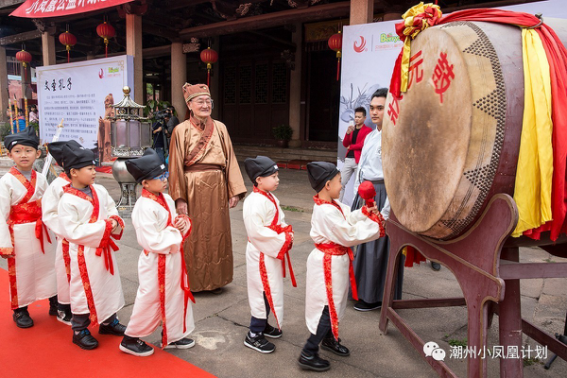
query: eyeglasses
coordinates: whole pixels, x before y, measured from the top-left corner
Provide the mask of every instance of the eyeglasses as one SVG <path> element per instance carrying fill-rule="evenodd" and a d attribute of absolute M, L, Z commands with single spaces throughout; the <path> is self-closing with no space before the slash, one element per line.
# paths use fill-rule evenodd
<path fill-rule="evenodd" d="M 154 179 L 163 181 L 168 179 L 169 177 L 169 172 L 167 172 L 163 173 L 163 174 L 156 177 L 154 177 Z"/>
<path fill-rule="evenodd" d="M 214 109 L 214 102 L 212 99 L 208 99 L 206 100 L 202 100 L 194 101 L 196 100 L 191 100 L 191 102 L 194 102 L 197 106 L 202 107 L 206 105 L 208 108 L 210 105 L 211 109 Z"/>

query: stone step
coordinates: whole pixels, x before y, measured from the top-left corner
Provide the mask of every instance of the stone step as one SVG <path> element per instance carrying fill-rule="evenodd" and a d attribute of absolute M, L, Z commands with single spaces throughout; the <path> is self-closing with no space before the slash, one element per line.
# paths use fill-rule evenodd
<path fill-rule="evenodd" d="M 235 143 L 234 147 L 236 156 L 239 161 L 243 161 L 249 157 L 254 157 L 258 155 L 266 156 L 277 162 L 304 161 L 324 161 L 336 163 L 337 159 L 337 154 L 336 150 L 309 149 L 293 148 L 286 148 L 272 147 L 258 146 L 236 145 Z"/>

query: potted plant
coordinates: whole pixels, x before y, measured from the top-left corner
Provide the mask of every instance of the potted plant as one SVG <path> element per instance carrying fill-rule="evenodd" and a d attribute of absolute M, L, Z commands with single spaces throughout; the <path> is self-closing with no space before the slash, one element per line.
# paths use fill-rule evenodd
<path fill-rule="evenodd" d="M 273 135 L 276 140 L 276 144 L 278 147 L 287 148 L 288 144 L 292 137 L 293 131 L 293 130 L 289 125 L 281 124 L 281 125 L 273 127 L 272 129 Z"/>

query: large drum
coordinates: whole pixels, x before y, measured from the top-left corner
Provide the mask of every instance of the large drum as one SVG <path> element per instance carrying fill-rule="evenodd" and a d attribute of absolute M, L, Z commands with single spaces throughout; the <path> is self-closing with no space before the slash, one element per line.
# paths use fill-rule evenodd
<path fill-rule="evenodd" d="M 386 105 L 382 141 L 383 164 L 386 188 L 393 212 L 400 223 L 413 232 L 438 239 L 449 240 L 461 235 L 479 217 L 490 198 L 497 193 L 513 194 L 523 116 L 524 86 L 521 35 L 521 28 L 501 24 L 478 22 L 455 22 L 426 29 L 412 42 L 409 76 L 409 89 L 398 102 L 389 95 Z M 554 29 L 563 42 L 567 41 L 567 21 L 546 19 L 545 22 Z"/>

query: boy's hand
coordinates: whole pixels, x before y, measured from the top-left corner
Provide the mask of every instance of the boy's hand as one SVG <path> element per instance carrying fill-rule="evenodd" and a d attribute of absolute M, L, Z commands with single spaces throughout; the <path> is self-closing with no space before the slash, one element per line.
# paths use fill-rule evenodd
<path fill-rule="evenodd" d="M 378 215 L 379 213 L 379 212 L 376 205 L 372 206 L 374 207 L 367 207 L 367 210 L 371 213 Z"/>
<path fill-rule="evenodd" d="M 112 233 L 116 233 L 114 232 L 116 231 L 118 226 L 119 226 L 118 222 L 114 219 L 110 219 L 112 228 L 111 231 Z"/>
<path fill-rule="evenodd" d="M 188 232 L 191 226 L 191 224 L 189 220 L 182 217 L 178 217 L 174 222 L 174 227 L 176 228 L 184 235 Z"/>

